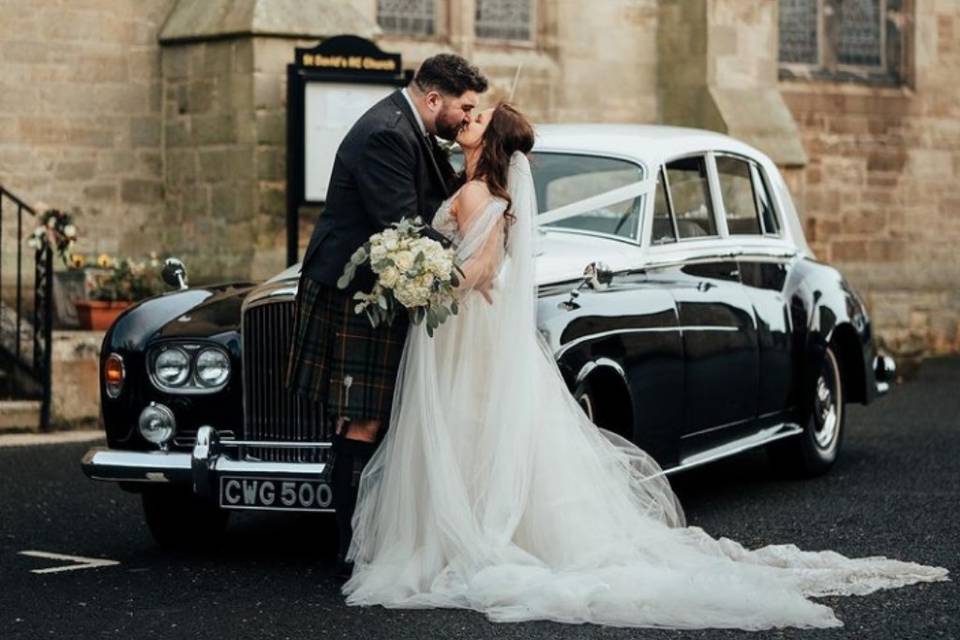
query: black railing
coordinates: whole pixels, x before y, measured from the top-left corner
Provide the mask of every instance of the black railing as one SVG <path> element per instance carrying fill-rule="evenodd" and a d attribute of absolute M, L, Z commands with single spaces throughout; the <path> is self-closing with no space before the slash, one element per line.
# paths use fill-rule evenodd
<path fill-rule="evenodd" d="M 0 185 L 0 399 L 40 399 L 40 430 L 47 430 L 50 424 L 51 382 L 53 252 L 48 243 L 42 243 L 38 249 L 25 251 L 27 239 L 37 224 L 37 217 L 34 209 Z M 29 253 L 33 253 L 33 282 L 24 282 L 25 261 L 29 261 Z M 11 263 L 16 272 L 12 296 L 6 280 Z"/>

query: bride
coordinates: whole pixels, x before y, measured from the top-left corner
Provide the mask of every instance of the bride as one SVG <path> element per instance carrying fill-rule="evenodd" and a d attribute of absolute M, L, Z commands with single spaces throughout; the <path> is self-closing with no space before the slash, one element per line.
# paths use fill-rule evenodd
<path fill-rule="evenodd" d="M 686 526 L 680 505 L 656 461 L 632 443 L 591 423 L 567 390 L 553 358 L 537 330 L 534 261 L 536 200 L 527 154 L 533 146 L 533 128 L 511 105 L 502 104 L 480 113 L 457 137 L 466 159 L 466 184 L 438 209 L 432 226 L 454 239 L 465 274 L 460 310 L 428 338 L 424 325 L 412 325 L 404 349 L 389 429 L 361 476 L 348 559 L 354 562 L 353 576 L 342 586 L 349 604 L 394 607 L 459 607 L 483 612 L 493 621 L 547 620 L 627 626 L 690 628 L 721 627 L 756 629 L 785 626 L 826 627 L 842 625 L 829 607 L 808 599 L 812 596 L 860 594 L 922 581 L 946 580 L 947 570 L 879 557 L 849 559 L 831 551 L 805 552 L 792 545 L 773 545 L 750 551 L 728 538 L 713 539 L 698 527 Z"/>

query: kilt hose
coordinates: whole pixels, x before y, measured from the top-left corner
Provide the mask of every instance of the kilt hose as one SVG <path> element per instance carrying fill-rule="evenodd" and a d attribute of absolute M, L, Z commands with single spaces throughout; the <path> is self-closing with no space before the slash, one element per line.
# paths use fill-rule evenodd
<path fill-rule="evenodd" d="M 392 326 L 372 327 L 365 314 L 355 314 L 353 294 L 321 284 L 303 275 L 300 280 L 296 301 L 293 333 L 286 375 L 286 384 L 292 390 L 322 404 L 326 418 L 335 421 L 341 416 L 357 420 L 381 420 L 380 437 L 388 427 L 398 369 L 409 324 L 404 314 L 398 316 Z"/>

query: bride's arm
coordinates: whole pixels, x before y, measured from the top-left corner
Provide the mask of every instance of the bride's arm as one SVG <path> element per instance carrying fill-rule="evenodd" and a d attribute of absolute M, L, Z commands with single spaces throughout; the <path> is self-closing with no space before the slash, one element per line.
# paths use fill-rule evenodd
<path fill-rule="evenodd" d="M 463 292 L 475 290 L 481 293 L 488 302 L 493 303 L 489 292 L 503 256 L 504 240 L 504 217 L 500 212 L 496 221 L 491 227 L 479 248 L 470 255 L 461 266 L 464 273 L 459 289 Z M 473 228 L 477 224 L 488 225 L 489 221 L 483 219 L 493 199 L 486 185 L 481 182 L 471 182 L 464 187 L 458 196 L 454 213 L 463 236 L 485 231 L 481 228 Z"/>

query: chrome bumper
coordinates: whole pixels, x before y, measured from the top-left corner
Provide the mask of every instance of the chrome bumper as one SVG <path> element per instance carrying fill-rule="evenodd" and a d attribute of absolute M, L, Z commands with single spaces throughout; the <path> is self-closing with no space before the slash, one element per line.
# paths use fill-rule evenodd
<path fill-rule="evenodd" d="M 885 355 L 877 355 L 874 359 L 873 366 L 876 391 L 878 396 L 888 393 L 891 383 L 895 380 L 896 374 L 896 364 L 892 357 Z"/>
<path fill-rule="evenodd" d="M 327 442 L 279 442 L 220 439 L 213 427 L 203 426 L 198 430 L 195 445 L 191 453 L 157 451 L 147 452 L 113 450 L 103 447 L 92 447 L 82 458 L 81 465 L 85 474 L 93 480 L 151 483 L 156 484 L 169 483 L 191 485 L 194 493 L 216 500 L 218 489 L 218 479 L 221 474 L 238 475 L 307 478 L 321 478 L 327 465 L 323 463 L 261 462 L 230 458 L 229 453 L 245 446 L 264 448 L 328 448 L 332 444 Z"/>

